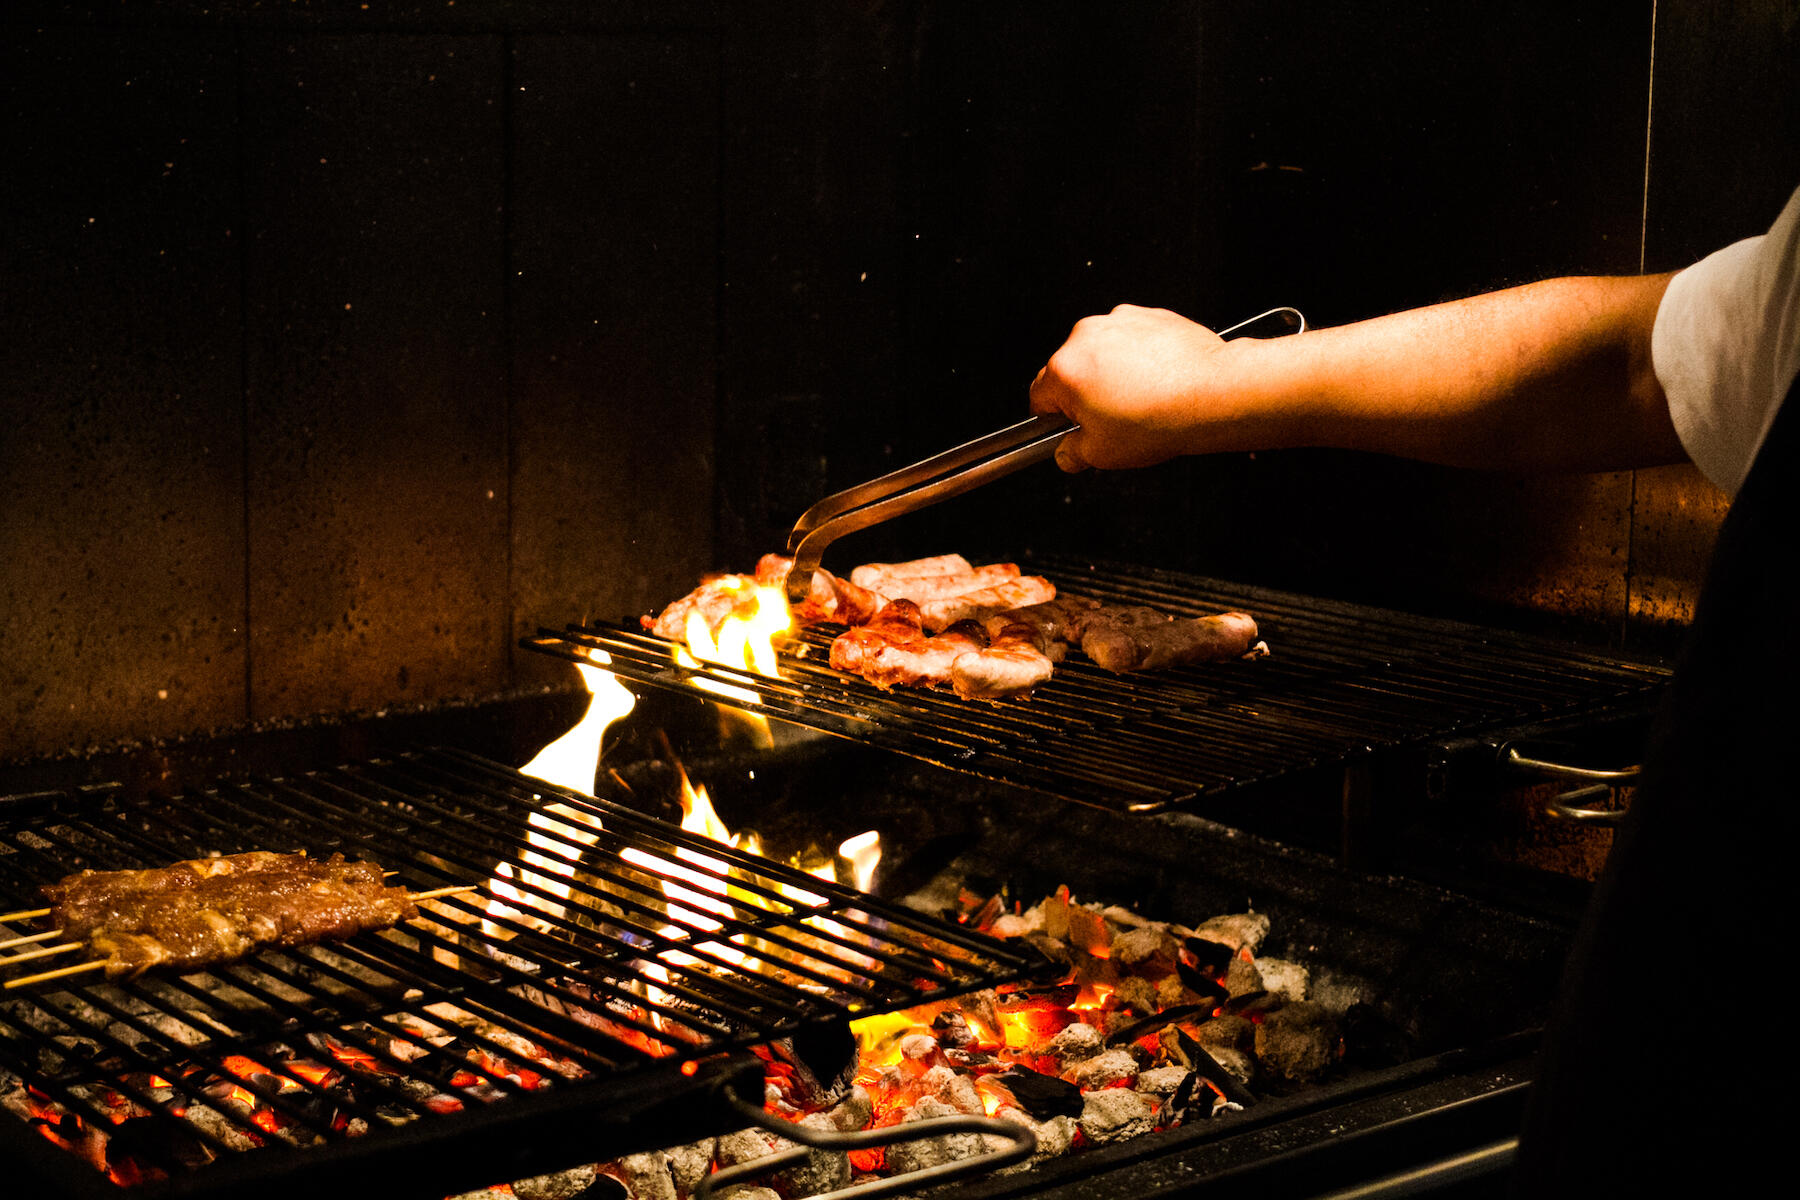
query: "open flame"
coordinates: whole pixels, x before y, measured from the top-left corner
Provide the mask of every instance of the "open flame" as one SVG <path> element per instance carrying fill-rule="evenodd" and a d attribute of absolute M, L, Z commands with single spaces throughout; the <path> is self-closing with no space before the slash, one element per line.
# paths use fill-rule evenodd
<path fill-rule="evenodd" d="M 549 745 L 521 769 L 521 773 L 584 794 L 590 795 L 606 729 L 633 710 L 636 698 L 603 665 L 576 664 L 590 695 L 588 709 L 574 728 Z M 601 824 L 597 816 L 554 801 L 528 817 L 527 844 L 532 847 L 521 856 L 524 863 L 543 871 L 522 871 L 520 882 L 566 899 L 572 894 L 571 880 L 583 851 L 596 841 Z M 514 867 L 504 861 L 497 866 L 487 910 L 489 918 L 502 917 L 525 920 L 541 928 L 547 924 L 541 917 L 532 917 L 500 901 L 506 899 L 560 919 L 566 908 L 520 891 L 513 883 Z M 484 936 L 503 939 L 511 933 L 487 920 L 482 923 Z M 593 663 L 610 664 L 611 658 L 602 651 L 589 650 Z"/>
<path fill-rule="evenodd" d="M 694 669 L 704 661 L 772 677 L 780 675 L 775 643 L 792 631 L 794 622 L 782 589 L 758 585 L 746 577 L 731 577 L 719 581 L 719 586 L 728 593 L 740 595 L 736 611 L 724 618 L 716 634 L 699 611 L 688 614 L 685 631 L 687 647 L 675 646 L 674 659 L 677 665 Z M 755 704 L 759 698 L 753 690 L 704 677 L 694 678 L 696 687 L 740 704 Z M 768 723 L 757 714 L 744 714 L 763 734 L 767 742 Z"/>

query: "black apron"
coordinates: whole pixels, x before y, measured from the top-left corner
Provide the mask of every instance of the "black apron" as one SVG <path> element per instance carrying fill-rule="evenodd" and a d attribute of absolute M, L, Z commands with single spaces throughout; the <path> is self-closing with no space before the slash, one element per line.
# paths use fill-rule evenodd
<path fill-rule="evenodd" d="M 1787 979 L 1800 937 L 1800 575 L 1800 381 L 1795 381 L 1721 530 L 1687 644 L 1645 754 L 1644 773 L 1574 946 L 1531 1100 L 1519 1156 L 1519 1195 L 1663 1195 L 1681 1185 L 1716 1192 L 1784 1171 L 1800 1138 L 1800 1015 L 1800 992 Z"/>

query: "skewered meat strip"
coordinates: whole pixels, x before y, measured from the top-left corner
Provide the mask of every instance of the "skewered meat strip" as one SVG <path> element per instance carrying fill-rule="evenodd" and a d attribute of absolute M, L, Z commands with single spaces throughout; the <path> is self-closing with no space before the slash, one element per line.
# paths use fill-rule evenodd
<path fill-rule="evenodd" d="M 134 976 L 153 966 L 186 971 L 236 960 L 263 945 L 293 946 L 346 938 L 368 930 L 388 927 L 419 915 L 405 887 L 385 887 L 380 866 L 366 862 L 346 863 L 341 854 L 322 861 L 294 855 L 259 852 L 216 860 L 201 860 L 141 871 L 79 873 L 42 889 L 53 905 L 52 920 L 62 924 L 69 939 L 87 941 L 105 958 L 108 977 Z M 195 864 L 220 864 L 202 875 Z"/>

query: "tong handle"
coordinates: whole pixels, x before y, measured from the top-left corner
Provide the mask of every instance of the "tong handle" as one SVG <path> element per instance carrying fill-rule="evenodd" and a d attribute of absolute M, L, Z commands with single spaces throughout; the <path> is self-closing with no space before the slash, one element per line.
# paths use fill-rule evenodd
<path fill-rule="evenodd" d="M 1081 427 L 1063 414 L 1041 414 L 890 473 L 823 498 L 801 515 L 789 536 L 786 549 L 794 560 L 785 585 L 790 604 L 806 600 L 825 548 L 837 538 L 961 494 L 1053 456 L 1057 442 Z M 1284 306 L 1265 311 L 1219 332 L 1219 338 L 1230 339 L 1265 321 L 1278 321 L 1282 327 L 1274 335 L 1307 330 L 1305 318 L 1297 309 Z"/>

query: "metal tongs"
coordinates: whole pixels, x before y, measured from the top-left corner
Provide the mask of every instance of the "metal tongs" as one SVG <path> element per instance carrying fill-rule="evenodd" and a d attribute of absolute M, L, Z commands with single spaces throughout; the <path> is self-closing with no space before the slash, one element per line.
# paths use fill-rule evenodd
<path fill-rule="evenodd" d="M 803 512 L 789 536 L 786 550 L 794 559 L 785 584 L 790 604 L 805 602 L 824 550 L 836 539 L 961 494 L 1054 456 L 1056 443 L 1080 426 L 1062 414 L 1041 414 L 822 499 Z M 1290 306 L 1267 310 L 1218 333 L 1221 338 L 1237 337 L 1265 320 L 1279 325 L 1270 336 L 1306 331 L 1305 316 Z"/>

